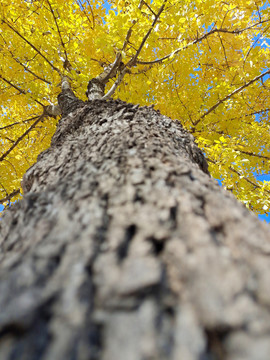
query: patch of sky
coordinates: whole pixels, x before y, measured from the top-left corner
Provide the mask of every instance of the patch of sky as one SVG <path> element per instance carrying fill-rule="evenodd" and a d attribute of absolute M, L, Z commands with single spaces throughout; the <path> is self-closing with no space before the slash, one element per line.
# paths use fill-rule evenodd
<path fill-rule="evenodd" d="M 202 27 L 205 31 L 205 33 L 207 33 L 211 31 L 215 26 L 215 22 L 211 23 L 211 24 L 207 26 L 204 24 L 203 23 Z"/>
<path fill-rule="evenodd" d="M 104 3 L 104 7 L 106 11 L 106 14 L 110 13 L 109 12 L 110 9 L 111 11 L 111 6 L 108 1 L 105 1 Z"/>
<path fill-rule="evenodd" d="M 260 181 L 264 181 L 269 182 L 270 180 L 270 175 L 269 173 L 263 174 L 258 174 L 254 173 L 255 178 Z"/>
<path fill-rule="evenodd" d="M 193 72 L 188 75 L 194 80 L 193 83 L 195 85 L 197 85 L 198 84 L 200 79 L 200 74 L 198 73 L 202 71 L 202 69 L 200 66 L 196 68 L 193 68 Z"/>
<path fill-rule="evenodd" d="M 261 221 L 265 221 L 265 222 L 269 223 L 270 221 L 269 213 L 267 214 L 259 214 L 258 217 Z"/>
<path fill-rule="evenodd" d="M 220 186 L 224 186 L 222 184 L 222 179 L 216 179 L 216 180 Z"/>

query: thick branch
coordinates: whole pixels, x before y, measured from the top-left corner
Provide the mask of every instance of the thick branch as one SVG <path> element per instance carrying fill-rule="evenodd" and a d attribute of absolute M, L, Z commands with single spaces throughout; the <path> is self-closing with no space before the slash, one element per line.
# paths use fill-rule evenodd
<path fill-rule="evenodd" d="M 62 91 L 61 92 L 58 96 L 58 101 L 59 107 L 55 107 L 56 112 L 57 111 L 61 111 L 61 114 L 64 116 L 68 114 L 73 111 L 73 110 L 77 105 L 80 100 L 77 98 L 71 88 L 68 77 L 67 76 L 63 76 L 61 80 L 61 87 Z"/>
<path fill-rule="evenodd" d="M 107 67 L 105 69 L 96 79 L 97 79 L 105 85 L 109 80 L 110 79 L 116 76 L 118 70 L 122 59 L 122 56 L 120 52 L 116 55 L 115 61 Z"/>
<path fill-rule="evenodd" d="M 106 83 L 112 78 L 116 76 L 118 71 L 121 71 L 121 64 L 122 57 L 121 53 L 117 53 L 116 57 L 114 62 L 107 67 L 105 69 L 100 75 L 95 78 L 91 79 L 88 84 L 86 95 L 90 101 L 91 100 L 100 99 L 104 97 L 104 92 Z"/>
<path fill-rule="evenodd" d="M 117 79 L 114 83 L 110 89 L 106 94 L 102 96 L 102 99 L 107 99 L 113 95 L 117 88 L 121 83 L 126 73 L 129 71 L 128 68 L 134 66 L 139 55 L 144 45 L 151 33 L 163 10 L 164 10 L 167 0 L 165 0 L 154 20 L 150 28 L 144 37 L 138 49 L 135 54 L 132 58 L 127 64 L 120 67 L 121 58 L 122 58 L 120 53 L 113 64 L 115 64 L 109 74 L 110 74 L 106 79 L 112 78 L 116 75 L 117 71 L 120 71 Z M 124 51 L 128 43 L 132 33 L 132 29 L 136 22 L 134 20 L 132 25 L 129 29 L 126 36 L 122 49 Z M 144 2 L 142 0 L 139 5 L 140 10 Z M 98 79 L 101 77 L 99 75 Z M 103 82 L 104 84 L 104 79 Z M 89 94 L 88 97 L 89 99 Z"/>
<path fill-rule="evenodd" d="M 62 113 L 61 109 L 59 105 L 49 105 L 44 108 L 44 109 L 46 116 L 53 117 L 60 116 Z"/>
<path fill-rule="evenodd" d="M 105 86 L 104 83 L 97 78 L 94 78 L 89 81 L 86 93 L 86 95 L 89 101 L 90 100 L 101 99 L 104 95 Z"/>
<path fill-rule="evenodd" d="M 122 81 L 127 71 L 126 67 L 119 75 L 117 79 L 110 89 L 102 98 L 103 99 L 107 99 L 113 95 L 117 88 L 120 84 Z"/>
<path fill-rule="evenodd" d="M 241 153 L 249 156 L 256 157 L 263 159 L 270 160 L 270 157 L 268 156 L 263 155 L 259 154 L 256 154 L 249 151 L 240 150 L 236 148 L 235 150 L 240 152 Z"/>
<path fill-rule="evenodd" d="M 2 204 L 6 202 L 11 200 L 12 198 L 20 193 L 20 189 L 18 189 L 14 190 L 12 193 L 8 194 L 5 198 L 0 199 L 0 204 Z"/>

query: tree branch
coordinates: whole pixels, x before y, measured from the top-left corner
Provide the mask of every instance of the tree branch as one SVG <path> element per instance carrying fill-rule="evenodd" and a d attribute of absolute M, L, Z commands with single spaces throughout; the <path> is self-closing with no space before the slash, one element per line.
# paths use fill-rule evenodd
<path fill-rule="evenodd" d="M 20 193 L 20 189 L 18 189 L 14 190 L 12 193 L 8 194 L 5 198 L 0 199 L 0 204 L 2 204 L 6 202 L 11 200 L 12 198 Z"/>
<path fill-rule="evenodd" d="M 45 56 L 28 40 L 22 35 L 21 35 L 19 31 L 17 30 L 12 26 L 5 20 L 2 20 L 3 24 L 4 23 L 14 32 L 20 37 L 31 47 L 49 64 L 55 72 L 56 71 L 59 75 L 61 75 L 61 71 L 56 67 L 48 60 L 46 56 Z"/>
<path fill-rule="evenodd" d="M 23 121 L 18 122 L 14 122 L 14 123 L 1 127 L 0 126 L 0 130 L 3 130 L 17 125 L 22 124 L 23 124 L 32 120 L 34 120 L 40 116 L 35 116 L 33 117 Z"/>
<path fill-rule="evenodd" d="M 41 120 L 43 120 L 46 115 L 45 110 L 44 113 L 40 116 L 37 119 L 25 132 L 21 135 L 7 151 L 0 157 L 0 161 L 3 161 L 14 148 L 30 133 Z"/>
<path fill-rule="evenodd" d="M 67 53 L 64 42 L 63 41 L 59 26 L 53 10 L 51 5 L 49 1 L 50 0 L 47 0 L 48 6 L 49 4 L 50 11 L 52 14 L 57 30 L 60 40 L 62 47 L 64 51 L 65 57 L 64 68 L 66 68 L 65 63 L 69 64 L 71 66 L 70 62 L 69 62 Z"/>
<path fill-rule="evenodd" d="M 125 51 L 127 45 L 132 34 L 132 30 L 135 25 L 138 22 L 135 20 L 132 21 L 132 26 L 130 27 L 128 31 L 122 48 L 122 52 Z M 147 4 L 143 1 L 144 0 L 140 1 L 139 6 L 138 5 L 139 10 L 141 10 L 143 5 L 143 4 Z"/>
<path fill-rule="evenodd" d="M 244 67 L 248 57 L 250 54 L 250 53 L 258 41 L 262 38 L 265 33 L 267 33 L 268 29 L 269 31 L 270 26 L 269 26 L 261 33 L 260 33 L 256 40 L 255 40 L 250 48 L 247 53 L 243 62 L 243 69 Z"/>
<path fill-rule="evenodd" d="M 257 81 L 266 75 L 270 74 L 270 70 L 267 70 L 267 71 L 259 75 L 243 85 L 236 89 L 232 92 L 226 96 L 222 99 L 221 99 L 214 105 L 208 110 L 197 120 L 194 123 L 195 126 L 206 116 L 208 115 L 215 110 L 218 106 L 222 104 L 229 99 L 246 88 L 253 83 Z"/>
<path fill-rule="evenodd" d="M 93 30 L 94 28 L 94 19 L 93 12 L 91 6 L 90 7 L 93 21 L 91 23 L 91 21 L 81 1 L 80 0 L 76 0 L 77 3 L 81 9 L 82 9 L 90 24 L 91 29 Z"/>
<path fill-rule="evenodd" d="M 90 0 L 86 0 L 89 6 L 92 18 L 93 26 L 93 30 L 95 27 L 95 18 L 92 7 L 89 1 Z"/>
<path fill-rule="evenodd" d="M 257 157 L 263 159 L 270 160 L 270 156 L 267 156 L 259 154 L 255 154 L 251 152 L 242 150 L 236 148 L 235 150 L 238 151 L 243 154 L 250 156 Z"/>
<path fill-rule="evenodd" d="M 115 61 L 107 67 L 105 69 L 102 73 L 95 78 L 91 79 L 88 84 L 86 95 L 87 96 L 89 100 L 94 100 L 99 98 L 105 98 L 104 95 L 104 91 L 106 83 L 112 78 L 116 76 L 118 71 L 119 71 L 121 75 L 121 67 L 120 67 L 122 56 L 120 52 L 116 55 Z M 108 98 L 107 94 L 106 96 L 105 94 L 106 98 Z M 121 77 L 121 81 L 122 79 L 124 77 Z"/>
<path fill-rule="evenodd" d="M 243 176 L 236 170 L 232 167 L 230 166 L 229 168 L 231 171 L 235 173 L 240 177 L 246 181 L 257 189 L 261 189 L 261 186 L 255 183 L 248 178 L 244 176 Z M 207 162 L 212 162 L 210 163 L 216 164 L 216 161 L 213 160 L 207 157 L 207 159 L 206 157 Z M 264 191 L 269 194 L 270 194 L 270 191 L 265 189 Z"/>
<path fill-rule="evenodd" d="M 152 9 L 150 6 L 151 5 L 148 5 L 146 1 L 142 0 L 141 2 L 142 6 L 144 4 L 150 11 L 154 16 L 158 16 L 157 15 Z"/>
<path fill-rule="evenodd" d="M 119 68 L 120 62 L 122 57 L 120 52 L 119 58 L 115 60 L 114 64 L 117 64 L 111 68 L 114 70 L 111 70 L 110 74 L 113 74 L 120 70 L 119 73 L 118 77 L 115 82 L 110 89 L 102 98 L 102 99 L 106 99 L 112 96 L 116 90 L 117 88 L 121 83 L 126 73 L 129 71 L 128 68 L 131 67 L 136 64 L 137 57 L 138 57 L 144 45 L 151 33 L 163 10 L 164 10 L 167 0 L 164 0 L 163 4 L 160 8 L 152 24 L 150 29 L 148 30 L 135 54 L 127 64 L 122 67 L 124 68 L 120 69 Z M 131 35 L 133 26 L 137 23 L 134 21 L 132 26 L 129 29 L 126 36 L 122 49 L 122 51 L 124 51 L 127 45 Z M 139 5 L 140 10 L 145 1 L 141 1 Z M 105 77 L 109 79 L 106 82 L 111 78 L 115 76 L 115 74 L 114 76 L 107 77 Z M 115 70 L 115 72 L 112 71 Z M 104 79 L 103 82 L 104 84 Z"/>
<path fill-rule="evenodd" d="M 25 65 L 17 58 L 13 55 L 12 51 L 8 48 L 7 43 L 1 33 L 0 35 L 6 45 L 6 47 L 8 51 L 11 55 L 12 59 L 15 61 L 24 68 L 24 70 L 28 72 L 36 78 L 50 85 L 51 85 L 51 82 L 43 78 L 35 73 L 31 70 Z"/>
<path fill-rule="evenodd" d="M 120 52 L 118 52 L 114 61 L 114 62 L 107 67 L 105 69 L 101 74 L 96 77 L 96 79 L 97 79 L 105 85 L 109 80 L 110 79 L 116 76 L 120 64 L 122 59 L 122 56 Z"/>
<path fill-rule="evenodd" d="M 135 54 L 127 64 L 126 66 L 129 67 L 136 65 L 137 61 L 137 59 L 144 45 L 151 33 L 155 25 L 164 9 L 166 4 L 167 0 L 164 0 L 164 1 L 158 12 L 155 17 L 153 22 L 150 28 L 147 32 L 142 41 L 136 53 Z"/>
<path fill-rule="evenodd" d="M 23 89 L 22 89 L 8 80 L 0 74 L 0 79 L 1 79 L 11 86 L 12 87 L 18 91 L 19 91 L 20 94 L 24 94 L 25 95 L 29 94 L 33 101 L 34 101 L 43 107 L 44 105 L 40 102 L 32 97 L 31 94 Z"/>
<path fill-rule="evenodd" d="M 117 88 L 119 86 L 123 79 L 125 75 L 128 70 L 125 68 L 119 75 L 117 79 L 110 89 L 102 98 L 103 99 L 107 99 L 113 95 Z"/>
<path fill-rule="evenodd" d="M 243 32 L 263 23 L 266 22 L 270 21 L 270 19 L 266 19 L 268 20 L 261 21 L 248 27 L 244 29 L 238 30 L 239 29 L 234 30 L 220 29 L 214 29 L 205 34 L 191 42 L 186 45 L 175 50 L 169 54 L 161 58 L 151 61 L 145 61 L 137 60 L 136 63 L 139 64 L 151 65 L 161 63 L 167 59 L 175 55 L 193 45 L 202 41 L 211 35 L 215 33 L 223 33 L 236 34 L 240 34 Z"/>
<path fill-rule="evenodd" d="M 253 186 L 255 187 L 253 188 L 260 189 L 261 189 L 261 186 L 255 183 L 248 178 L 244 176 L 243 176 L 236 170 L 232 167 L 230 166 L 229 168 L 231 171 L 235 173 L 240 177 Z M 264 190 L 266 193 L 270 194 L 270 191 L 265 189 Z"/>

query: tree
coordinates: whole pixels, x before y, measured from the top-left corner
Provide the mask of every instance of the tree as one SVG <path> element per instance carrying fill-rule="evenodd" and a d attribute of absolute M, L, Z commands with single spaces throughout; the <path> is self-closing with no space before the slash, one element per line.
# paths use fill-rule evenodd
<path fill-rule="evenodd" d="M 3 0 L 1 6 L 0 54 L 1 58 L 0 78 L 2 110 L 1 123 L 1 193 L 2 203 L 19 198 L 20 181 L 27 168 L 34 163 L 39 153 L 48 147 L 58 119 L 49 118 L 46 106 L 57 105 L 56 97 L 60 91 L 58 86 L 63 76 L 68 76 L 76 95 L 82 99 L 89 80 L 111 69 L 102 80 L 106 95 L 142 105 L 154 104 L 164 114 L 180 120 L 185 128 L 193 134 L 198 144 L 206 155 L 212 176 L 222 180 L 225 187 L 231 191 L 251 209 L 258 213 L 267 212 L 269 205 L 269 183 L 260 180 L 260 175 L 269 173 L 269 126 L 268 122 L 269 100 L 269 17 L 267 2 L 261 1 L 234 0 L 229 2 L 209 0 L 201 0 L 174 2 L 166 0 L 148 1 L 110 1 L 111 10 L 106 15 L 103 1 L 60 0 L 18 1 L 14 3 Z"/>
<path fill-rule="evenodd" d="M 270 230 L 229 193 L 221 188 L 208 174 L 206 161 L 190 135 L 180 124 L 160 114 L 150 107 L 141 107 L 113 99 L 105 100 L 99 99 L 83 102 L 77 98 L 64 80 L 63 89 L 59 97 L 62 116 L 49 148 L 39 155 L 38 160 L 26 173 L 23 180 L 24 198 L 5 212 L 0 223 L 0 356 L 1 360 L 102 359 L 136 360 L 141 359 L 185 359 L 268 360 L 270 351 L 269 330 L 270 317 L 269 268 Z"/>
<path fill-rule="evenodd" d="M 61 114 L 49 148 L 41 153 L 24 176 L 22 184 L 24 198 L 4 212 L 0 225 L 0 358 L 4 359 L 184 359 L 269 360 L 269 229 L 233 197 L 210 178 L 204 156 L 195 143 L 192 135 L 177 121 L 173 121 L 152 108 L 112 99 L 112 95 L 125 97 L 125 88 L 130 80 L 134 98 L 147 89 L 142 102 L 152 102 L 156 95 L 146 82 L 139 82 L 140 76 L 149 76 L 149 81 L 154 81 L 158 69 L 150 63 L 147 44 L 151 44 L 151 36 L 174 32 L 170 19 L 175 20 L 177 6 L 167 2 L 140 2 L 138 10 L 132 2 L 115 2 L 123 10 L 115 18 L 115 12 L 108 15 L 109 34 L 103 23 L 104 11 L 101 7 L 94 8 L 81 2 L 76 6 L 71 2 L 47 1 L 16 2 L 13 13 L 4 0 L 2 6 L 2 40 L 6 42 L 1 54 L 11 50 L 10 40 L 15 35 L 29 46 L 27 55 L 20 45 L 10 57 L 3 57 L 3 66 L 7 76 L 12 68 L 17 80 L 1 75 L 6 87 L 6 101 L 14 107 L 4 107 L 7 117 L 28 112 L 36 117 L 26 131 L 19 135 L 2 156 L 2 161 L 17 153 L 18 161 L 29 157 L 46 132 L 51 132 Z M 238 30 L 228 27 L 227 18 L 237 10 L 222 2 L 227 14 L 222 17 L 223 25 L 208 30 L 206 19 L 216 8 L 216 2 L 208 2 L 209 11 L 204 3 L 187 1 L 180 5 L 182 15 L 193 9 L 195 19 L 202 17 L 206 35 L 198 33 L 193 45 L 223 34 L 242 35 L 267 23 L 264 10 L 252 2 L 237 2 L 239 9 L 245 5 L 241 21 L 257 6 L 259 20 Z M 82 101 L 83 84 L 87 84 L 85 67 L 89 59 L 81 63 L 81 56 L 75 57 L 76 46 L 74 39 L 81 32 L 77 47 L 93 50 L 98 41 L 104 40 L 103 49 L 109 60 L 102 70 L 101 58 L 96 57 L 87 89 L 88 102 Z M 246 91 L 259 90 L 258 75 L 217 101 L 189 129 L 197 136 L 203 123 L 211 128 L 206 118 L 222 107 L 229 99 L 247 95 Z M 171 84 L 170 71 L 178 66 L 175 57 L 182 53 L 178 50 L 164 55 L 168 47 L 152 48 L 153 63 L 161 65 L 160 78 Z M 41 33 L 50 17 L 54 24 L 54 34 L 60 42 L 58 49 L 53 41 L 39 47 L 36 39 L 50 34 Z M 137 37 L 138 47 L 133 42 L 150 20 L 152 26 L 141 37 Z M 4 130 L 17 128 L 13 120 Z M 21 92 L 10 99 L 11 89 Z M 122 21 L 132 13 L 131 24 Z M 265 80 L 260 93 L 261 100 L 265 93 Z M 174 96 L 173 90 L 167 102 L 168 108 Z M 19 64 L 16 73 L 11 60 Z M 53 96 L 54 92 L 58 94 L 58 106 Z M 256 123 L 249 119 L 251 125 L 256 129 Z M 121 35 L 124 42 L 119 50 Z M 183 15 L 178 22 L 184 24 Z M 186 27 L 185 35 L 192 31 Z M 237 166 L 237 160 L 230 166 Z"/>

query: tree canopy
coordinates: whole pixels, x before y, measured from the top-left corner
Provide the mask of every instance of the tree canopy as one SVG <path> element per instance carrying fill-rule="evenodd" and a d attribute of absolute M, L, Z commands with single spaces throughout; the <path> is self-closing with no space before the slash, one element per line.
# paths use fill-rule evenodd
<path fill-rule="evenodd" d="M 24 173 L 35 161 L 38 154 L 49 146 L 51 137 L 55 131 L 59 115 L 51 116 L 48 110 L 50 105 L 56 105 L 62 79 L 67 77 L 76 96 L 85 101 L 88 81 L 103 74 L 105 89 L 105 98 L 110 96 L 141 105 L 153 104 L 164 114 L 180 121 L 187 130 L 191 132 L 206 155 L 212 176 L 222 180 L 223 184 L 251 209 L 258 213 L 267 212 L 270 207 L 270 182 L 260 180 L 260 175 L 269 174 L 270 140 L 268 114 L 270 107 L 269 57 L 270 17 L 268 2 L 256 0 L 236 0 L 228 1 L 206 0 L 185 0 L 181 1 L 163 0 L 111 0 L 108 13 L 105 8 L 106 0 L 17 0 L 13 2 L 2 0 L 0 7 L 0 101 L 1 105 L 0 128 L 1 145 L 0 162 L 0 197 L 3 204 L 20 197 L 20 182 Z"/>

